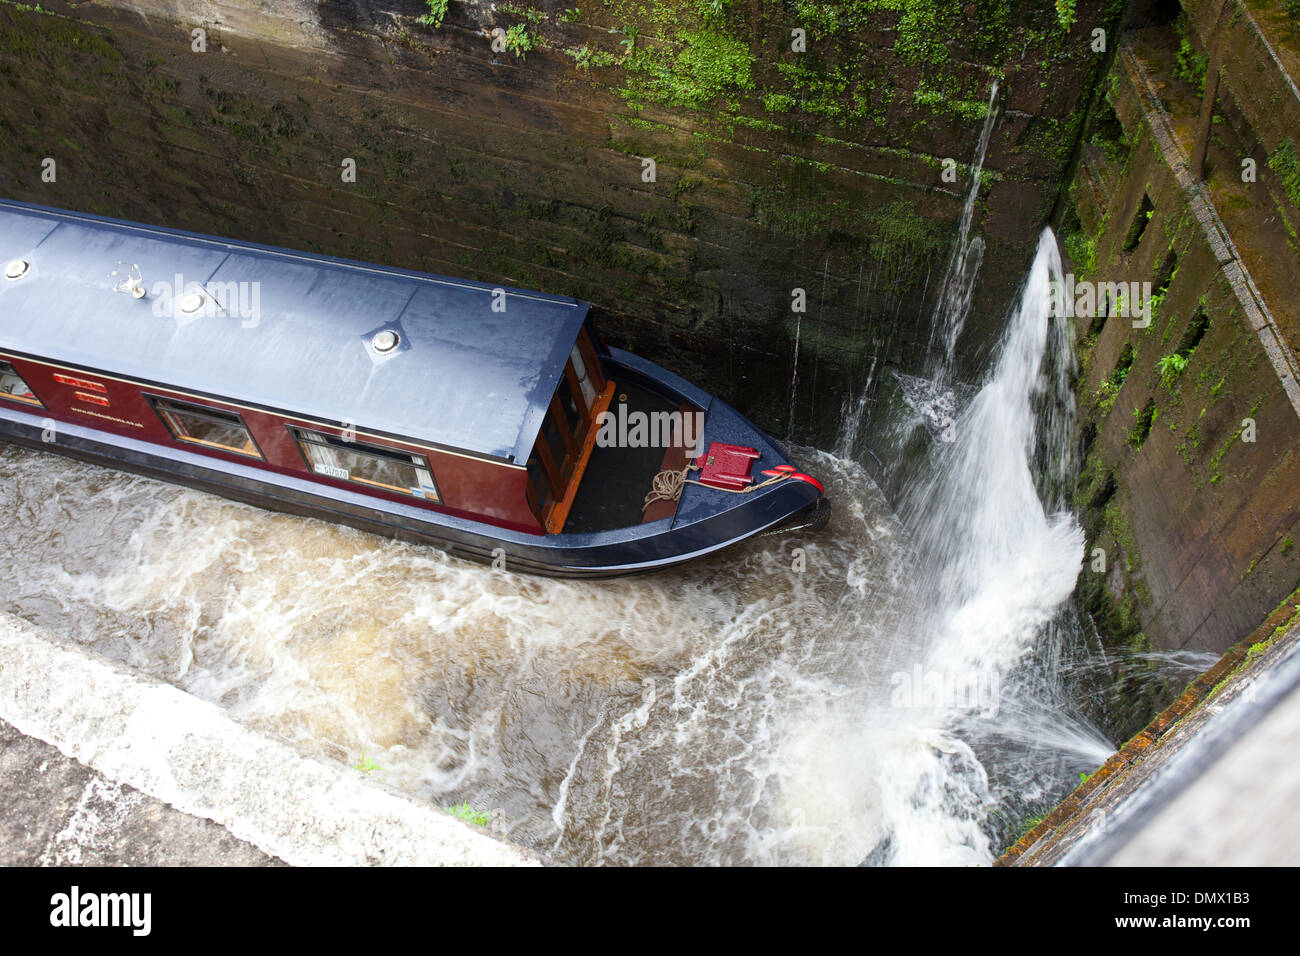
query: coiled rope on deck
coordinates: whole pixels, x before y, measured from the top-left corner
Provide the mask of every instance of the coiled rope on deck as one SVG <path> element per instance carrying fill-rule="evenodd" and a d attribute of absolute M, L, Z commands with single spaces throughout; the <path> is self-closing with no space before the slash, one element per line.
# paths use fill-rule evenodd
<path fill-rule="evenodd" d="M 689 465 L 679 471 L 670 469 L 658 472 L 653 478 L 651 491 L 646 495 L 642 508 L 643 512 L 656 501 L 678 501 L 687 481 L 687 474 L 694 466 Z"/>
<path fill-rule="evenodd" d="M 642 508 L 643 512 L 653 503 L 660 500 L 671 501 L 678 501 L 686 484 L 694 484 L 729 493 L 746 494 L 787 479 L 792 476 L 790 472 L 783 472 L 760 483 L 750 485 L 741 489 L 734 489 L 710 485 L 687 477 L 689 472 L 700 470 L 699 466 L 689 464 L 680 470 L 666 470 L 658 472 L 653 478 L 651 491 L 646 495 Z"/>

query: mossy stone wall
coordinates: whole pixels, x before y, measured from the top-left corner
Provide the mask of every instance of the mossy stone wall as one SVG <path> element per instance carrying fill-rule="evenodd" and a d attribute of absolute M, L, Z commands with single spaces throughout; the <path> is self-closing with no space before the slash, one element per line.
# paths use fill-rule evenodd
<path fill-rule="evenodd" d="M 1150 325 L 1141 329 L 1122 316 L 1078 322 L 1083 368 L 1079 391 L 1085 420 L 1086 456 L 1075 500 L 1090 538 L 1080 592 L 1106 640 L 1136 648 L 1222 650 L 1246 635 L 1300 583 L 1300 388 L 1297 384 L 1300 282 L 1300 208 L 1267 162 L 1286 128 L 1279 115 L 1300 124 L 1300 97 L 1290 92 L 1287 70 L 1258 57 L 1262 37 L 1230 2 L 1216 23 L 1205 23 L 1205 4 L 1186 4 L 1189 16 L 1131 31 L 1107 83 L 1106 102 L 1095 111 L 1072 190 L 1079 227 L 1065 242 L 1082 280 L 1151 282 L 1156 300 Z M 1279 49 L 1300 49 L 1299 29 L 1271 34 Z M 1210 117 L 1203 170 L 1196 161 L 1201 116 Z"/>
<path fill-rule="evenodd" d="M 256 3 L 251 0 L 110 0 L 95 4 L 42 3 L 39 9 L 3 0 L 0 11 L 0 194 L 21 200 L 577 296 L 594 303 L 604 335 L 712 389 L 779 436 L 830 443 L 846 396 L 859 392 L 873 363 L 917 370 L 924 360 L 932 295 L 947 259 L 991 82 L 1001 82 L 1003 112 L 989 152 L 976 223 L 990 245 L 976 315 L 960 349 L 970 375 L 977 369 L 1058 195 L 1103 58 L 1089 47 L 1089 30 L 1117 14 L 1117 4 L 1079 0 L 1069 20 L 1052 7 L 990 0 L 953 4 L 927 0 L 728 0 L 488 3 L 450 2 L 440 28 L 421 23 L 421 0 Z M 57 183 L 40 179 L 44 157 L 57 159 Z M 806 289 L 807 313 L 791 312 L 794 288 Z M 345 157 L 357 161 L 357 182 L 340 180 Z M 206 29 L 206 53 L 191 49 L 195 28 Z M 494 51 L 490 31 L 500 28 L 511 45 Z M 957 182 L 942 178 L 946 159 L 958 162 Z M 805 30 L 806 51 L 794 52 L 794 29 Z M 646 158 L 656 161 L 654 182 L 643 179 Z"/>

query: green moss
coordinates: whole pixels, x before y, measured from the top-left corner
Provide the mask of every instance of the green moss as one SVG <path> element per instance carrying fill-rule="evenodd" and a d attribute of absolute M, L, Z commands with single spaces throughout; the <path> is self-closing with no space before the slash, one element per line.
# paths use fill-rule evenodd
<path fill-rule="evenodd" d="M 901 15 L 896 29 L 895 52 L 907 63 L 942 64 L 949 56 L 942 39 L 945 34 L 941 27 L 939 15 L 944 6 L 941 0 L 880 0 L 880 8 L 900 11 Z"/>
<path fill-rule="evenodd" d="M 731 89 L 752 90 L 754 86 L 752 71 L 753 58 L 746 43 L 729 34 L 707 28 L 688 32 L 680 36 L 681 46 L 675 53 L 647 45 L 635 48 L 624 65 L 629 72 L 629 83 L 622 93 L 631 103 L 644 99 L 671 107 L 703 108 Z"/>
<path fill-rule="evenodd" d="M 1300 163 L 1293 140 L 1287 139 L 1278 145 L 1268 157 L 1268 165 L 1278 176 L 1289 201 L 1300 209 Z"/>
<path fill-rule="evenodd" d="M 1136 537 L 1125 515 L 1113 500 L 1107 506 L 1104 512 L 1105 525 L 1124 552 L 1125 560 L 1125 570 L 1129 572 L 1137 572 L 1142 565 Z"/>
<path fill-rule="evenodd" d="M 1208 56 L 1195 50 L 1187 37 L 1183 37 L 1176 55 L 1174 72 L 1175 76 L 1189 83 L 1196 91 L 1198 96 L 1203 95 L 1205 79 L 1209 60 Z"/>
<path fill-rule="evenodd" d="M 1162 385 L 1167 388 L 1172 388 L 1174 382 L 1187 366 L 1187 358 L 1178 353 L 1163 356 L 1157 363 L 1156 368 L 1160 376 Z"/>
<path fill-rule="evenodd" d="M 913 104 L 937 113 L 949 113 L 967 121 L 981 121 L 988 115 L 988 102 L 983 99 L 968 99 L 952 98 L 923 79 L 918 85 L 913 95 Z"/>
<path fill-rule="evenodd" d="M 1073 25 L 1077 18 L 1076 4 L 1077 0 L 1055 0 L 1055 6 L 1058 23 L 1062 30 L 1068 31 Z"/>
<path fill-rule="evenodd" d="M 1067 234 L 1063 244 L 1067 255 L 1079 268 L 1083 274 L 1091 274 L 1095 271 L 1097 258 L 1097 239 L 1080 230 Z"/>
<path fill-rule="evenodd" d="M 1149 400 L 1142 408 L 1134 410 L 1135 424 L 1128 437 L 1129 443 L 1139 449 L 1143 446 L 1150 433 L 1153 426 L 1158 418 L 1159 412 L 1153 400 Z"/>
<path fill-rule="evenodd" d="M 794 97 L 786 93 L 770 93 L 763 98 L 764 108 L 769 112 L 784 113 L 788 113 L 795 107 L 796 103 Z"/>
<path fill-rule="evenodd" d="M 1210 484 L 1218 483 L 1222 479 L 1222 475 L 1219 469 L 1222 461 L 1229 450 L 1238 442 L 1245 428 L 1244 419 L 1254 417 L 1262 401 L 1257 401 L 1252 407 L 1232 434 L 1215 453 L 1210 462 Z"/>
<path fill-rule="evenodd" d="M 1119 592 L 1113 592 L 1107 583 L 1111 573 L 1094 573 L 1086 571 L 1079 578 L 1079 605 L 1089 613 L 1108 647 L 1127 650 L 1130 655 L 1139 655 L 1149 648 L 1141 620 L 1141 608 L 1150 606 L 1150 592 L 1140 574 L 1141 560 L 1134 534 L 1117 502 L 1110 499 L 1100 511 L 1090 504 L 1083 515 L 1090 529 L 1087 550 L 1099 547 L 1115 561 L 1122 559 L 1123 577 Z M 1096 468 L 1105 477 L 1093 483 L 1100 491 L 1091 492 L 1105 498 L 1114 488 L 1112 477 L 1101 468 Z"/>
<path fill-rule="evenodd" d="M 537 27 L 547 20 L 547 13 L 543 10 L 534 9 L 530 6 L 523 6 L 507 2 L 500 6 L 503 11 L 524 18 L 532 26 Z"/>
<path fill-rule="evenodd" d="M 1275 619 L 1279 612 L 1286 610 L 1295 611 L 1281 625 L 1277 626 L 1266 640 L 1252 644 L 1247 652 L 1234 668 L 1217 683 L 1205 697 L 1205 701 L 1211 700 L 1227 685 L 1257 659 L 1265 653 L 1300 619 L 1300 603 L 1296 603 L 1300 595 L 1300 589 L 1296 589 L 1285 599 L 1265 618 L 1265 623 L 1270 619 Z"/>
<path fill-rule="evenodd" d="M 1109 379 L 1108 383 L 1117 390 L 1123 386 L 1136 358 L 1136 348 L 1130 343 L 1125 346 Z"/>
<path fill-rule="evenodd" d="M 436 29 L 441 27 L 448 11 L 450 0 L 426 0 L 428 12 L 418 18 L 419 22 Z"/>
<path fill-rule="evenodd" d="M 1089 455 L 1080 471 L 1074 493 L 1074 502 L 1076 510 L 1080 512 L 1104 508 L 1116 490 L 1114 475 L 1099 455 L 1094 453 Z"/>
<path fill-rule="evenodd" d="M 446 812 L 463 820 L 481 827 L 488 827 L 491 822 L 491 811 L 474 811 L 467 801 L 459 805 L 444 808 Z"/>
<path fill-rule="evenodd" d="M 871 251 L 878 261 L 896 264 L 915 258 L 923 260 L 942 253 L 946 247 L 946 238 L 942 225 L 917 214 L 910 203 L 900 201 L 868 214 L 866 221 L 867 232 L 871 238 Z"/>
<path fill-rule="evenodd" d="M 1287 610 L 1291 611 L 1288 618 L 1275 628 L 1272 636 L 1267 643 L 1271 644 L 1275 639 L 1288 631 L 1294 625 L 1300 622 L 1300 588 L 1297 588 L 1275 608 L 1270 617 L 1276 614 L 1280 611 Z"/>
<path fill-rule="evenodd" d="M 1047 813 L 1042 813 L 1028 818 L 1019 825 L 1018 831 L 1006 849 L 1008 849 L 1026 835 L 1043 823 L 1047 817 Z"/>
<path fill-rule="evenodd" d="M 574 60 L 578 68 L 584 71 L 594 68 L 607 68 L 616 64 L 617 60 L 613 53 L 601 50 L 593 50 L 589 45 L 585 44 L 581 47 L 564 49 L 564 54 Z"/>
<path fill-rule="evenodd" d="M 526 25 L 521 23 L 513 25 L 506 30 L 504 39 L 506 49 L 519 58 L 525 58 L 526 53 L 534 48 L 534 39 L 529 33 Z"/>
<path fill-rule="evenodd" d="M 1101 384 L 1095 396 L 1096 407 L 1102 417 L 1106 416 L 1112 409 L 1117 399 L 1120 386 L 1110 379 Z"/>

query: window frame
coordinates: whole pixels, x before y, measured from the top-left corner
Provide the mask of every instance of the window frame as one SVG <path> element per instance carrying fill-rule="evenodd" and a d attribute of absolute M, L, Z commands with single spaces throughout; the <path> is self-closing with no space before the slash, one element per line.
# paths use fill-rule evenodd
<path fill-rule="evenodd" d="M 242 413 L 219 407 L 199 404 L 188 400 L 142 392 L 152 410 L 172 440 L 185 445 L 194 445 L 213 451 L 266 462 L 266 458 Z M 228 425 L 236 423 L 243 429 L 253 447 L 252 452 L 203 439 L 178 435 L 172 423 L 160 407 L 161 402 L 180 408 L 170 409 L 181 413 L 197 413 L 200 418 L 206 416 L 218 423 Z M 231 416 L 235 421 L 222 420 L 222 416 Z"/>
<path fill-rule="evenodd" d="M 414 500 L 444 505 L 440 488 L 430 458 L 426 452 L 345 439 L 340 436 L 290 423 L 286 423 L 290 436 L 302 459 L 307 472 L 314 478 L 326 478 L 348 483 L 354 483 Z M 409 486 L 403 488 L 374 480 L 350 475 L 344 478 L 318 471 L 304 445 L 313 443 L 329 447 L 341 446 L 341 450 L 377 458 L 387 458 L 417 468 L 422 467 L 427 472 L 433 491 L 432 496 L 426 491 L 421 495 L 413 494 Z M 306 436 L 317 436 L 333 441 L 313 442 Z"/>
<path fill-rule="evenodd" d="M 33 397 L 30 399 L 16 395 L 10 392 L 0 391 L 0 398 L 14 402 L 29 407 L 46 408 L 45 403 L 36 395 L 35 391 L 27 380 L 8 358 L 0 357 L 0 366 L 7 366 L 10 374 L 16 377 L 29 391 Z M 0 370 L 1 375 L 4 370 Z"/>

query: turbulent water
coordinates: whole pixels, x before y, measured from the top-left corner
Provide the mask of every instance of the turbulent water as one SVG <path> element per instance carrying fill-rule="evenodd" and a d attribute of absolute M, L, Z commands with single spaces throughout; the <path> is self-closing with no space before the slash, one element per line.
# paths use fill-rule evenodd
<path fill-rule="evenodd" d="M 734 862 L 780 858 L 856 862 L 872 847 L 869 832 L 847 833 L 833 793 L 815 797 L 791 762 L 802 759 L 803 718 L 858 687 L 871 662 L 870 645 L 890 630 L 897 610 L 901 549 L 898 526 L 859 468 L 815 454 L 813 462 L 841 506 L 837 533 L 794 545 L 769 539 L 683 570 L 613 582 L 571 583 L 496 573 L 434 552 L 318 522 L 272 514 L 215 497 L 7 446 L 0 455 L 8 562 L 3 573 L 3 608 L 43 623 L 89 647 L 225 706 L 236 717 L 351 765 L 364 753 L 384 781 L 442 805 L 465 801 L 486 810 L 516 839 L 576 862 Z"/>
<path fill-rule="evenodd" d="M 667 573 L 607 582 L 574 583 L 514 576 L 326 523 L 273 514 L 199 493 L 7 446 L 0 453 L 6 565 L 0 575 L 0 606 L 222 706 L 237 718 L 352 768 L 365 755 L 380 779 L 427 801 L 492 810 L 493 827 L 562 861 L 580 863 L 988 863 L 1031 811 L 1041 811 L 1109 753 L 1108 743 L 1068 711 L 1058 684 L 1073 655 L 1062 619 L 1082 556 L 1082 532 L 1037 486 L 1034 462 L 1055 446 L 1038 431 L 1046 396 L 1058 383 L 1045 297 L 1047 276 L 1060 262 L 1049 234 L 1044 240 L 993 371 L 956 421 L 952 443 L 936 443 L 932 467 L 898 517 L 859 464 L 808 448 L 797 452 L 836 503 L 831 531 L 804 539 L 765 538 Z"/>
<path fill-rule="evenodd" d="M 905 619 L 914 609 L 915 565 L 907 535 L 860 467 L 824 454 L 804 453 L 837 503 L 834 532 L 806 540 L 764 539 L 678 571 L 612 582 L 571 583 L 498 574 L 433 552 L 310 520 L 275 515 L 215 497 L 7 446 L 0 454 L 7 554 L 0 606 L 224 707 L 236 718 L 289 739 L 305 751 L 355 766 L 363 752 L 383 781 L 443 806 L 463 802 L 494 811 L 494 827 L 561 860 L 586 863 L 863 862 L 875 851 L 882 862 L 986 862 L 996 850 L 987 830 L 996 795 L 974 753 L 949 726 L 964 709 L 896 705 L 897 678 L 918 660 Z M 1104 748 L 1072 753 L 1064 772 L 1094 767 Z"/>
<path fill-rule="evenodd" d="M 1073 359 L 1069 328 L 1051 316 L 1051 289 L 1061 276 L 1061 262 L 1054 235 L 1044 230 L 1020 297 L 997 350 L 995 364 L 979 391 L 958 414 L 946 442 L 936 443 L 923 475 L 908 488 L 901 512 L 917 556 L 918 595 L 915 636 L 909 643 L 926 668 L 957 686 L 998 687 L 1000 703 L 996 716 L 967 704 L 949 714 L 949 727 L 978 754 L 1003 811 L 1028 808 L 1057 785 L 1070 756 L 1104 759 L 1108 744 L 1077 711 L 1067 684 L 1074 670 L 1092 654 L 1088 629 L 1069 603 L 1085 553 L 1083 531 L 1065 504 L 1074 466 Z"/>
<path fill-rule="evenodd" d="M 277 515 L 189 490 L 0 445 L 0 541 L 8 557 L 0 573 L 0 608 L 27 617 L 83 645 L 221 705 L 236 718 L 330 759 L 440 806 L 465 803 L 491 814 L 493 828 L 562 862 L 589 864 L 676 863 L 985 864 L 1113 749 L 1079 710 L 1085 684 L 1113 671 L 1069 601 L 1083 557 L 1083 535 L 1064 503 L 1075 466 L 1070 338 L 1049 316 L 1049 282 L 1061 272 L 1055 239 L 1045 232 L 988 374 L 977 385 L 952 385 L 953 350 L 970 308 L 983 246 L 970 232 L 983 158 L 996 115 L 994 86 L 950 266 L 939 291 L 926 379 L 899 375 L 900 408 L 876 410 L 892 464 L 920 430 L 926 460 L 910 463 L 904 498 L 895 510 L 853 455 L 882 460 L 859 445 L 872 383 L 848 400 L 836 454 L 797 448 L 795 458 L 822 479 L 835 506 L 830 530 L 816 536 L 757 540 L 669 572 L 609 582 L 574 583 L 515 576 L 322 522 Z"/>

